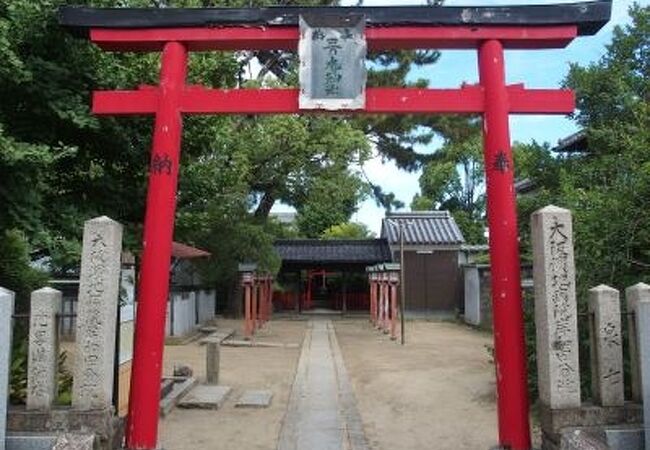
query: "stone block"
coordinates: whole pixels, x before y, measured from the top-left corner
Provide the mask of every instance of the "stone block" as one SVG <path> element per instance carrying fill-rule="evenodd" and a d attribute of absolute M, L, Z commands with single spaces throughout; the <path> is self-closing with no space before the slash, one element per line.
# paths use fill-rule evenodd
<path fill-rule="evenodd" d="M 61 307 L 62 295 L 60 291 L 50 288 L 43 288 L 31 293 L 31 300 L 28 362 L 27 396 L 26 405 L 28 410 L 50 410 L 57 399 L 58 389 L 57 380 L 59 351 L 57 314 Z"/>
<path fill-rule="evenodd" d="M 63 433 L 58 435 L 53 447 L 52 450 L 93 450 L 95 437 L 91 434 L 79 434 Z"/>
<path fill-rule="evenodd" d="M 626 300 L 628 323 L 629 350 L 630 354 L 631 382 L 632 399 L 637 402 L 642 402 L 642 397 L 640 368 L 638 349 L 637 314 L 637 305 L 639 301 L 646 300 L 650 301 L 650 285 L 639 283 L 626 289 Z"/>
<path fill-rule="evenodd" d="M 122 241 L 122 226 L 108 217 L 99 217 L 86 222 L 84 228 L 77 317 L 76 342 L 77 350 L 74 369 L 74 380 L 72 392 L 72 404 L 74 408 L 81 410 L 104 408 L 112 404 L 116 323 L 119 293 Z"/>
<path fill-rule="evenodd" d="M 218 409 L 222 407 L 230 393 L 232 389 L 230 387 L 226 386 L 199 385 L 190 391 L 178 404 L 179 408 L 192 409 Z"/>
<path fill-rule="evenodd" d="M 623 358 L 619 291 L 610 287 L 603 285 L 589 290 L 588 308 L 590 315 L 590 338 L 592 393 L 595 402 L 603 406 L 623 406 L 624 399 Z"/>
<path fill-rule="evenodd" d="M 240 397 L 237 402 L 235 406 L 241 408 L 264 408 L 269 406 L 271 402 L 273 394 L 270 390 L 246 390 Z"/>
<path fill-rule="evenodd" d="M 577 408 L 553 410 L 542 404 L 539 412 L 540 424 L 545 436 L 559 443 L 559 439 L 562 432 L 568 429 L 581 428 L 608 427 L 626 425 L 638 425 L 643 423 L 643 410 L 642 406 L 636 403 L 628 402 L 623 406 L 615 407 L 605 407 L 584 403 L 581 407 Z"/>
<path fill-rule="evenodd" d="M 553 409 L 579 407 L 581 402 L 578 345 L 577 312 L 572 222 L 570 211 L 553 206 L 548 206 L 532 214 L 533 270 L 535 298 L 536 347 L 538 370 L 538 383 L 541 402 Z"/>
<path fill-rule="evenodd" d="M 641 381 L 641 386 L 644 414 L 644 430 L 650 430 L 650 299 L 643 298 L 636 305 L 637 329 L 637 337 L 639 362 Z M 650 449 L 650 432 L 645 434 L 645 443 L 646 449 Z"/>
<path fill-rule="evenodd" d="M 53 434 L 33 433 L 9 433 L 6 437 L 6 450 L 52 450 L 57 438 L 57 436 Z"/>
<path fill-rule="evenodd" d="M 93 434 L 95 438 L 95 450 L 107 450 L 120 449 L 124 436 L 124 420 L 115 416 L 114 409 L 109 408 L 86 411 L 75 410 L 68 407 L 61 407 L 47 411 L 31 411 L 18 407 L 14 407 L 9 410 L 8 423 L 8 431 L 13 434 L 37 433 L 42 434 L 52 434 L 56 436 L 67 433 L 84 435 Z"/>
<path fill-rule="evenodd" d="M 13 292 L 0 287 L 0 450 L 5 450 L 5 435 L 7 414 L 7 410 L 9 395 L 9 382 L 11 362 L 11 356 L 13 328 L 13 317 L 15 296 Z"/>
<path fill-rule="evenodd" d="M 639 427 L 633 427 L 621 428 L 615 428 L 604 430 L 605 439 L 611 450 L 644 450 L 645 446 L 643 429 Z"/>
<path fill-rule="evenodd" d="M 168 395 L 160 400 L 159 416 L 164 417 L 172 411 L 172 410 L 187 393 L 191 389 L 196 385 L 197 381 L 193 376 L 173 383 L 173 386 Z"/>

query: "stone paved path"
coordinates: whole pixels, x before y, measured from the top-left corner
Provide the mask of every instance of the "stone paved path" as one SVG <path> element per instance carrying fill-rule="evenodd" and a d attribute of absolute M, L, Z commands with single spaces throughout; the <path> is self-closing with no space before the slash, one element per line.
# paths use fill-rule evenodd
<path fill-rule="evenodd" d="M 326 319 L 316 319 L 311 321 L 305 338 L 287 411 L 280 434 L 277 450 L 368 450 L 360 416 L 357 409 L 353 391 L 350 384 L 331 321 Z"/>

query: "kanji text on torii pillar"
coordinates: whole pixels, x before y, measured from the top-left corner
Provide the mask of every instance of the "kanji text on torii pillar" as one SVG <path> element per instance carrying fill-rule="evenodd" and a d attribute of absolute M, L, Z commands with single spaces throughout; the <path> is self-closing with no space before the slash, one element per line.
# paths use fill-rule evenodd
<path fill-rule="evenodd" d="M 360 114 L 437 114 L 450 113 L 483 114 L 494 324 L 500 446 L 517 450 L 530 450 L 524 333 L 521 301 L 516 214 L 508 118 L 509 114 L 567 114 L 574 111 L 574 96 L 569 90 L 527 89 L 522 85 L 505 85 L 504 49 L 532 50 L 565 47 L 577 36 L 594 34 L 610 19 L 611 1 L 599 1 L 539 6 L 319 8 L 291 7 L 236 9 L 221 8 L 187 9 L 102 9 L 67 7 L 60 9 L 60 23 L 109 51 L 163 52 L 159 85 L 135 90 L 96 91 L 93 97 L 94 114 L 145 114 L 156 115 L 149 177 L 129 417 L 127 429 L 128 448 L 157 448 L 158 409 L 165 316 L 183 114 L 293 114 L 307 111 L 300 108 L 298 89 L 254 89 L 224 90 L 186 85 L 187 55 L 190 51 L 254 50 L 297 50 L 300 38 L 299 23 L 302 16 L 327 16 L 340 21 L 352 15 L 362 17 L 369 51 L 416 49 L 465 49 L 478 51 L 480 84 L 453 89 L 366 88 L 361 108 L 353 111 Z"/>

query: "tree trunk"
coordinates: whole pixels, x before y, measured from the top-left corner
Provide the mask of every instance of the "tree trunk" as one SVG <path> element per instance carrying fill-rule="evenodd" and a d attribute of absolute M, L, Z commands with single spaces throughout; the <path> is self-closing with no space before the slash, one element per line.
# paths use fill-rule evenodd
<path fill-rule="evenodd" d="M 266 191 L 264 194 L 254 214 L 256 218 L 267 218 L 276 200 L 275 195 L 271 192 Z"/>

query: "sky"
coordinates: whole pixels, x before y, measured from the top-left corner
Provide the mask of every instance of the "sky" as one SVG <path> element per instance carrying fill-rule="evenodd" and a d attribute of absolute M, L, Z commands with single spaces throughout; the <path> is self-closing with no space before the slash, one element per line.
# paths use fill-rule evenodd
<path fill-rule="evenodd" d="M 568 72 L 570 62 L 585 66 L 598 60 L 605 53 L 605 45 L 611 41 L 612 31 L 615 25 L 621 25 L 629 22 L 627 11 L 633 0 L 613 0 L 612 20 L 594 36 L 579 37 L 565 49 L 540 50 L 530 51 L 520 50 L 506 51 L 506 83 L 523 83 L 530 88 L 558 88 Z M 413 70 L 409 76 L 414 79 L 427 78 L 432 88 L 457 88 L 464 82 L 472 84 L 478 82 L 477 58 L 475 50 L 455 51 L 442 51 L 440 60 L 435 64 L 418 70 Z M 535 140 L 540 143 L 546 142 L 555 145 L 559 139 L 569 136 L 579 129 L 569 117 L 559 116 L 518 115 L 510 117 L 511 141 L 528 142 Z M 383 161 L 375 152 L 375 157 L 364 164 L 363 169 L 370 180 L 381 187 L 386 192 L 391 192 L 408 207 L 414 195 L 419 192 L 419 172 L 411 173 L 400 170 L 391 161 Z M 362 223 L 378 235 L 384 213 L 383 208 L 377 206 L 371 197 L 364 201 L 351 220 Z M 573 3 L 565 0 L 446 0 L 445 5 L 454 6 Z M 426 0 L 365 0 L 364 6 L 398 6 L 426 4 Z M 277 204 L 272 211 L 293 211 L 289 206 Z M 434 151 L 440 144 L 439 140 L 424 151 Z M 343 5 L 356 5 L 356 0 L 342 0 Z M 650 0 L 640 0 L 640 4 L 647 5 Z"/>

